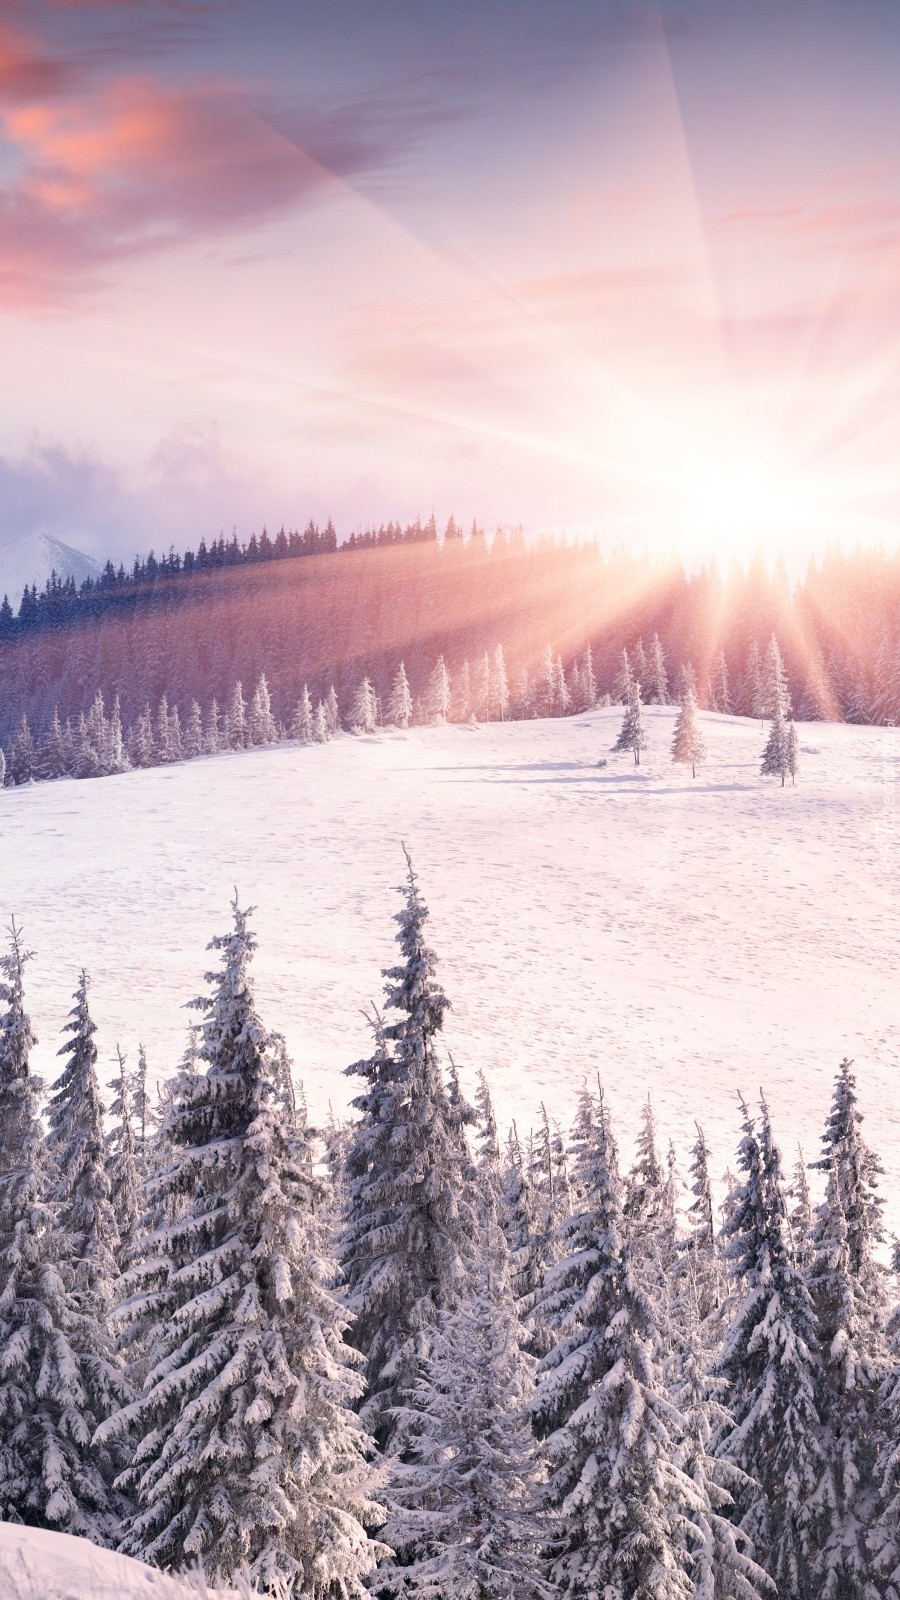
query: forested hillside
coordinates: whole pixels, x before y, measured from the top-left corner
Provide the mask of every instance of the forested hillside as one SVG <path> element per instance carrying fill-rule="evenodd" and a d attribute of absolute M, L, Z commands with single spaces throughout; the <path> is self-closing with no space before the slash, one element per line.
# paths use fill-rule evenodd
<path fill-rule="evenodd" d="M 796 716 L 890 723 L 900 717 L 900 656 L 897 645 L 900 561 L 882 555 L 828 556 L 792 590 L 783 568 L 696 572 L 622 553 L 605 555 L 593 544 L 528 543 L 521 535 L 461 538 L 453 522 L 440 540 L 433 525 L 390 528 L 337 545 L 333 529 L 229 543 L 136 563 L 131 574 L 108 568 L 80 588 L 51 578 L 42 594 L 27 589 L 18 610 L 0 607 L 0 732 L 10 781 L 112 770 L 288 736 L 325 737 L 339 726 L 557 715 L 627 696 L 629 672 L 657 704 L 678 698 L 688 672 L 701 707 L 756 716 L 766 709 L 759 704 L 759 664 L 773 634 L 779 639 Z M 263 678 L 264 692 L 251 728 L 252 697 Z"/>

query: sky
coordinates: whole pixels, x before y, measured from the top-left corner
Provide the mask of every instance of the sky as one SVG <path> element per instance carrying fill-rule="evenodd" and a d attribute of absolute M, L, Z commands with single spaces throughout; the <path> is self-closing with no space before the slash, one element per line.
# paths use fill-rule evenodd
<path fill-rule="evenodd" d="M 895 542 L 900 508 L 900 6 L 890 0 L 486 0 L 54 0 L 0 0 L 0 542 L 43 531 L 98 555 L 195 546 L 200 538 L 334 519 L 339 534 L 395 517 L 556 530 L 693 557 L 784 550 L 790 559 L 833 542 Z"/>

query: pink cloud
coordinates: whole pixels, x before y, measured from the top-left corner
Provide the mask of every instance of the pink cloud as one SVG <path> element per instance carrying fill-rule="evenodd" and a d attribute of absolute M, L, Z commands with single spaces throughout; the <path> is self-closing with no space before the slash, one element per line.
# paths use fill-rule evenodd
<path fill-rule="evenodd" d="M 53 97 L 69 90 L 74 84 L 75 74 L 70 64 L 48 54 L 41 43 L 30 36 L 0 21 L 0 105 Z"/>
<path fill-rule="evenodd" d="M 264 222 L 317 193 L 331 180 L 329 174 L 301 149 L 257 119 L 230 85 L 213 80 L 169 87 L 146 75 L 122 77 L 89 96 L 58 98 L 22 95 L 4 111 L 6 137 L 19 149 L 21 172 L 0 191 L 0 296 L 22 302 L 55 300 L 96 281 L 102 270 L 133 255 Z M 13 80 L 22 86 L 32 70 L 26 65 L 9 68 Z"/>

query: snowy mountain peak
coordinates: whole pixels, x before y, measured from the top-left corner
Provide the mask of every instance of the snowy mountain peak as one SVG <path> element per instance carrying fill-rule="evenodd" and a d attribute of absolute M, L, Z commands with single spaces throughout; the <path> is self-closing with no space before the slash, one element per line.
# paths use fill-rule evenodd
<path fill-rule="evenodd" d="M 100 570 L 99 562 L 48 534 L 32 533 L 11 541 L 0 547 L 0 595 L 5 594 L 16 612 L 25 586 L 36 585 L 40 592 L 54 571 L 63 580 L 71 577 L 78 586 L 85 578 L 96 575 Z"/>

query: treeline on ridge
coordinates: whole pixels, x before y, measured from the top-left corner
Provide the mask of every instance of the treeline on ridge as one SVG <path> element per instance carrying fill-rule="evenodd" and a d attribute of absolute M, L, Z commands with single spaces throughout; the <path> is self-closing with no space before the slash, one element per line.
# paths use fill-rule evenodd
<path fill-rule="evenodd" d="M 276 722 L 288 728 L 305 684 L 315 705 L 333 687 L 345 725 L 359 685 L 366 678 L 383 706 L 403 660 L 414 704 L 422 705 L 438 658 L 457 685 L 467 662 L 471 671 L 503 645 L 511 716 L 547 714 L 534 688 L 549 649 L 568 685 L 590 645 L 597 691 L 612 693 L 622 651 L 649 653 L 655 636 L 664 650 L 671 684 L 690 663 L 702 707 L 724 666 L 733 710 L 749 715 L 747 679 L 751 649 L 762 653 L 773 632 L 780 640 L 798 717 L 883 722 L 900 720 L 900 655 L 897 648 L 900 560 L 877 554 L 829 554 L 792 589 L 781 566 L 769 572 L 761 559 L 723 575 L 712 567 L 690 574 L 676 564 L 617 552 L 605 556 L 594 543 L 527 542 L 521 535 L 442 537 L 416 525 L 416 537 L 372 535 L 299 559 L 288 537 L 267 541 L 272 553 L 260 559 L 261 538 L 224 561 L 176 557 L 139 563 L 137 576 L 108 570 L 81 590 L 51 578 L 43 594 L 28 590 L 16 618 L 8 605 L 0 616 L 0 742 L 7 751 L 24 715 L 37 742 L 45 737 L 55 712 L 74 728 L 101 692 L 108 710 L 118 698 L 122 724 L 134 727 L 147 706 L 154 716 L 163 696 L 185 724 L 192 703 L 224 708 L 239 681 L 249 694 L 264 674 Z"/>

